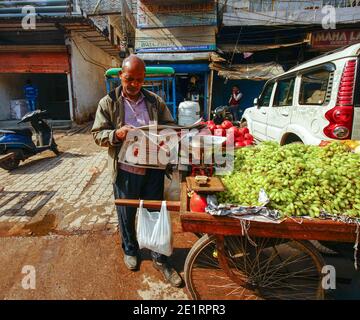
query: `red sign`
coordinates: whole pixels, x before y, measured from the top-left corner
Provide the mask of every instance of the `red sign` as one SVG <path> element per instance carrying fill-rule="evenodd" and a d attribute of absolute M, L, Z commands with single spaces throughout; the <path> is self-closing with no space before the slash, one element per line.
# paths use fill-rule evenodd
<path fill-rule="evenodd" d="M 333 48 L 340 47 L 360 42 L 360 30 L 330 30 L 328 31 L 322 31 L 313 33 L 311 43 L 313 48 Z"/>

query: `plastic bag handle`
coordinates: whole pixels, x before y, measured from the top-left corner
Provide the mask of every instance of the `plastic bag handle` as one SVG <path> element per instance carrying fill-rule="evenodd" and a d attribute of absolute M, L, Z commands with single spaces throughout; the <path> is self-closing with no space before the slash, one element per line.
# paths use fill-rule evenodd
<path fill-rule="evenodd" d="M 166 202 L 164 199 L 162 202 L 161 211 L 164 209 L 165 211 L 167 209 Z"/>

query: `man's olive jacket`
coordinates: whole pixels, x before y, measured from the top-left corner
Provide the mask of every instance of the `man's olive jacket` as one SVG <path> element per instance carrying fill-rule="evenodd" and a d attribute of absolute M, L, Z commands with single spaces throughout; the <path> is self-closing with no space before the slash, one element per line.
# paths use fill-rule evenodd
<path fill-rule="evenodd" d="M 124 125 L 125 116 L 123 100 L 121 95 L 122 87 L 121 85 L 112 91 L 106 96 L 99 101 L 94 123 L 91 131 L 95 141 L 99 146 L 108 147 L 108 165 L 111 172 L 112 182 L 115 183 L 117 175 L 118 165 L 118 156 L 122 143 L 123 142 L 118 142 L 115 136 L 115 131 Z M 170 112 L 162 98 L 155 94 L 142 88 L 141 91 L 144 95 L 150 121 L 157 121 L 159 125 L 162 124 L 174 124 L 174 120 Z"/>

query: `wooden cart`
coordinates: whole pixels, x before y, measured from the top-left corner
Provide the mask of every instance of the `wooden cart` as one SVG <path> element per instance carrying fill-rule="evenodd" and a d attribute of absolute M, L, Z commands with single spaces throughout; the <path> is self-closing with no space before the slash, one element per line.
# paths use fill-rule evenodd
<path fill-rule="evenodd" d="M 181 182 L 181 201 L 173 201 L 168 203 L 169 210 L 180 211 L 183 231 L 194 233 L 201 236 L 188 253 L 185 263 L 184 272 L 185 282 L 190 295 L 194 299 L 325 299 L 325 291 L 322 285 L 324 260 L 322 256 L 309 240 L 317 240 L 355 243 L 357 239 L 357 225 L 327 220 L 315 219 L 310 220 L 302 219 L 288 219 L 278 224 L 259 222 L 245 222 L 235 218 L 214 216 L 204 213 L 193 213 L 189 211 L 188 187 L 186 182 Z M 149 208 L 159 208 L 161 202 L 155 201 L 148 201 L 143 204 Z M 129 200 L 116 200 L 117 205 L 129 205 Z M 131 200 L 134 206 L 139 204 L 139 200 Z"/>

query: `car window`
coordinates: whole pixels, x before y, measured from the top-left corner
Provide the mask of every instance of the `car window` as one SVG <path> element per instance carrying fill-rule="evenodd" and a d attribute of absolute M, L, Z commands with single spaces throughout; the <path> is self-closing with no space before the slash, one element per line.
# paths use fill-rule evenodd
<path fill-rule="evenodd" d="M 272 93 L 273 85 L 274 87 L 274 82 L 267 84 L 263 91 L 261 95 L 258 103 L 259 107 L 267 107 L 270 105 L 270 101 Z"/>
<path fill-rule="evenodd" d="M 302 105 L 323 105 L 325 102 L 326 95 L 328 87 L 329 79 L 331 71 L 327 70 L 318 70 L 305 73 L 301 76 L 301 80 L 299 102 Z"/>
<path fill-rule="evenodd" d="M 275 107 L 288 106 L 292 105 L 293 101 L 294 86 L 295 82 L 295 77 L 291 78 L 285 79 L 277 81 L 277 85 L 273 106 Z"/>

